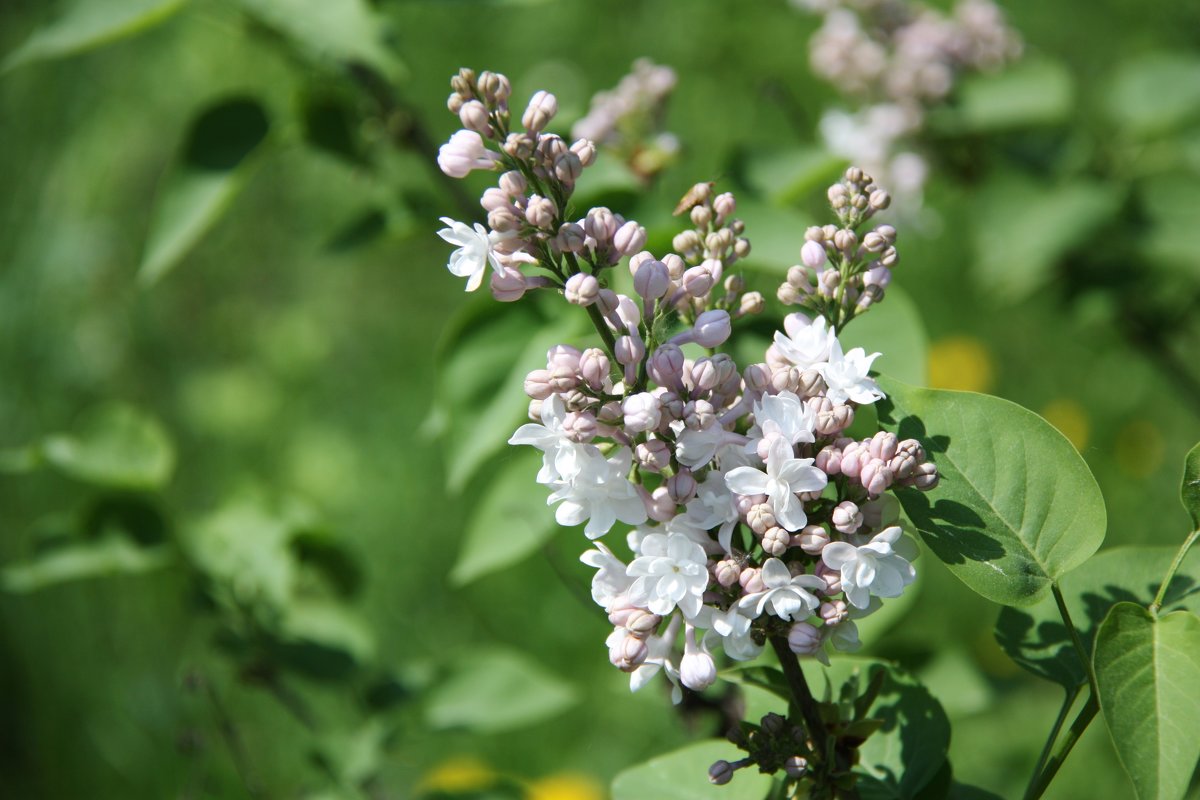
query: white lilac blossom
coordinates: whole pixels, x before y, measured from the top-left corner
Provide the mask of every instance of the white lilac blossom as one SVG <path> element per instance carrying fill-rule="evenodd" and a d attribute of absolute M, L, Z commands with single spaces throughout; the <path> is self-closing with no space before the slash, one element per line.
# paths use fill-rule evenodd
<path fill-rule="evenodd" d="M 868 542 L 858 547 L 847 542 L 832 542 L 824 547 L 820 556 L 826 567 L 840 572 L 842 589 L 849 603 L 858 608 L 866 608 L 872 595 L 879 597 L 898 597 L 915 578 L 915 571 L 908 558 L 916 557 L 911 543 L 904 539 L 900 527 L 892 526 L 881 531 Z"/>
<path fill-rule="evenodd" d="M 536 478 L 538 483 L 547 484 L 563 481 L 570 481 L 578 476 L 589 450 L 589 446 L 579 444 L 571 440 L 563 424 L 567 414 L 565 406 L 560 396 L 553 394 L 541 403 L 542 424 L 530 423 L 521 426 L 507 441 L 512 445 L 529 445 L 544 451 L 543 465 Z M 590 448 L 598 456 L 600 451 Z"/>
<path fill-rule="evenodd" d="M 445 221 L 442 237 L 458 247 L 447 266 L 477 289 L 492 263 L 492 294 L 498 301 L 525 302 L 525 295 L 560 296 L 569 314 L 585 309 L 598 337 L 554 346 L 523 381 L 531 422 L 515 430 L 509 443 L 535 447 L 544 454 L 538 474 L 561 526 L 581 525 L 592 540 L 622 524 L 630 555 L 596 543 L 580 559 L 595 570 L 590 593 L 614 627 L 606 642 L 611 663 L 629 674 L 633 691 L 663 672 L 678 703 L 684 687 L 700 691 L 717 679 L 719 659 L 752 660 L 770 643 L 777 651 L 825 660 L 827 652 L 857 646 L 857 620 L 903 590 L 913 575 L 885 493 L 895 486 L 931 489 L 939 477 L 921 442 L 883 432 L 857 440 L 844 435 L 858 407 L 883 396 L 868 373 L 874 357 L 857 348 L 844 354 L 836 334 L 883 299 L 898 260 L 894 227 L 866 222 L 890 204 L 890 196 L 859 168 L 851 166 L 827 193 L 838 224 L 809 228 L 778 297 L 799 308 L 754 363 L 739 366 L 727 352 L 689 358 L 679 345 L 688 342 L 714 350 L 735 343 L 743 317 L 761 311 L 764 301 L 735 267 L 751 251 L 734 197 L 703 181 L 692 186 L 674 211 L 684 224 L 667 253 L 646 251 L 645 226 L 606 208 L 583 209 L 573 220 L 575 180 L 596 161 L 596 144 L 583 138 L 571 143 L 545 130 L 557 104 L 549 92 L 539 92 L 519 120 L 508 109 L 511 87 L 502 75 L 464 70 L 455 77 L 449 106 L 466 126 L 443 149 L 440 163 L 451 176 L 494 166 L 501 175 L 482 199 L 488 227 Z M 628 266 L 636 294 L 619 293 L 610 271 Z"/>
<path fill-rule="evenodd" d="M 454 275 L 468 278 L 465 291 L 475 291 L 481 285 L 487 265 L 489 261 L 498 272 L 502 267 L 492 246 L 503 235 L 489 232 L 480 224 L 476 222 L 473 227 L 444 216 L 440 221 L 449 226 L 438 231 L 438 235 L 448 243 L 459 246 L 451 254 L 446 268 Z"/>
<path fill-rule="evenodd" d="M 777 331 L 774 336 L 775 347 L 780 355 L 787 361 L 801 369 L 813 367 L 827 361 L 835 338 L 834 331 L 828 327 L 825 319 L 821 317 L 811 321 L 802 314 L 789 314 L 784 321 L 786 334 Z"/>
<path fill-rule="evenodd" d="M 701 611 L 703 594 L 708 584 L 707 555 L 701 547 L 682 533 L 660 534 L 645 535 L 640 544 L 641 555 L 628 566 L 627 573 L 635 579 L 631 592 L 647 598 L 646 607 L 652 612 L 665 616 L 678 607 L 687 619 L 694 617 Z"/>
<path fill-rule="evenodd" d="M 632 525 L 642 524 L 647 518 L 646 510 L 634 485 L 627 479 L 632 457 L 629 450 L 621 448 L 614 457 L 606 459 L 594 447 L 583 452 L 577 475 L 569 480 L 557 481 L 552 484 L 555 490 L 548 499 L 547 504 L 561 503 L 556 510 L 556 521 L 562 526 L 573 526 L 586 522 L 584 534 L 593 539 L 606 534 L 617 520 Z"/>
<path fill-rule="evenodd" d="M 726 474 L 726 483 L 733 492 L 746 496 L 763 494 L 769 498 L 775 518 L 782 527 L 790 531 L 798 531 L 807 524 L 807 517 L 797 493 L 819 491 L 824 489 L 828 481 L 827 474 L 812 466 L 813 458 L 794 458 L 792 447 L 781 438 L 774 438 L 771 443 L 765 472 L 751 467 L 739 467 Z"/>
<path fill-rule="evenodd" d="M 826 395 L 831 402 L 837 405 L 843 405 L 849 400 L 861 405 L 871 404 L 886 396 L 878 385 L 869 375 L 871 364 L 881 353 L 874 353 L 868 356 L 863 348 L 854 348 L 844 355 L 840 344 L 835 338 L 833 342 L 828 362 L 816 367 L 829 388 Z"/>
<path fill-rule="evenodd" d="M 755 617 L 767 612 L 786 621 L 800 621 L 812 614 L 821 604 L 813 591 L 823 589 L 826 582 L 814 575 L 804 574 L 793 576 L 786 565 L 779 558 L 770 558 L 763 564 L 761 579 L 765 590 L 743 596 L 739 603 L 741 611 L 751 610 Z"/>

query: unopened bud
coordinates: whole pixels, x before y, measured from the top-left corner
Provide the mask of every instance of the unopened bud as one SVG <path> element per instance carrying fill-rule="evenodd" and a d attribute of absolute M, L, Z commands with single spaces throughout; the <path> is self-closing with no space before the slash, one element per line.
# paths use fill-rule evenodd
<path fill-rule="evenodd" d="M 831 539 L 828 533 L 821 525 L 810 525 L 803 528 L 797 535 L 797 544 L 804 552 L 810 555 L 819 555 Z"/>
<path fill-rule="evenodd" d="M 657 428 L 660 420 L 660 412 L 657 398 L 649 392 L 642 392 L 627 397 L 623 402 L 624 422 L 627 432 L 634 433 L 649 431 Z"/>
<path fill-rule="evenodd" d="M 713 209 L 717 216 L 718 224 L 724 223 L 722 222 L 734 214 L 736 210 L 736 202 L 732 193 L 726 192 L 717 196 L 713 201 Z"/>
<path fill-rule="evenodd" d="M 583 169 L 583 165 L 580 158 L 574 153 L 568 151 L 557 158 L 554 162 L 554 169 L 555 175 L 559 180 L 565 184 L 573 184 L 581 174 Z"/>
<path fill-rule="evenodd" d="M 581 443 L 589 442 L 598 434 L 598 425 L 594 414 L 589 411 L 573 411 L 566 414 L 562 423 L 563 432 L 570 441 Z"/>
<path fill-rule="evenodd" d="M 745 593 L 752 594 L 764 591 L 765 587 L 761 575 L 761 569 L 746 567 L 741 572 L 739 576 L 739 582 Z"/>
<path fill-rule="evenodd" d="M 697 483 L 690 470 L 682 469 L 670 477 L 665 484 L 667 489 L 675 503 L 680 505 L 685 504 L 695 496 L 697 488 Z"/>
<path fill-rule="evenodd" d="M 578 273 L 568 278 L 564 287 L 564 295 L 566 300 L 573 304 L 586 307 L 595 303 L 599 296 L 600 286 L 598 279 L 588 273 Z"/>
<path fill-rule="evenodd" d="M 487 110 L 483 104 L 477 100 L 468 100 L 460 107 L 458 114 L 463 127 L 476 132 L 485 137 L 490 137 L 492 133 L 492 128 L 489 122 Z"/>
<path fill-rule="evenodd" d="M 845 534 L 853 534 L 862 526 L 863 516 L 855 503 L 845 500 L 834 508 L 831 514 L 830 521 L 839 532 Z"/>
<path fill-rule="evenodd" d="M 634 456 L 638 463 L 639 467 L 649 472 L 658 473 L 670 465 L 671 451 L 667 443 L 657 439 L 652 439 L 646 442 L 638 444 L 634 450 Z"/>
<path fill-rule="evenodd" d="M 819 242 L 810 240 L 805 242 L 801 249 L 801 260 L 804 266 L 814 270 L 822 268 L 827 263 L 827 255 L 825 249 Z M 791 274 L 789 271 L 789 283 L 791 280 Z"/>
<path fill-rule="evenodd" d="M 493 272 L 490 279 L 490 289 L 494 298 L 502 302 L 513 302 L 520 299 L 526 291 L 526 285 L 525 276 L 517 269 L 506 265 Z"/>
<path fill-rule="evenodd" d="M 667 267 L 669 275 L 673 281 L 677 281 L 681 279 L 686 269 L 686 262 L 678 255 L 674 253 L 669 253 L 662 260 Z"/>
<path fill-rule="evenodd" d="M 586 168 L 592 165 L 595 161 L 597 154 L 596 146 L 592 141 L 585 139 L 580 139 L 571 145 L 570 149 L 579 159 L 582 167 Z"/>
<path fill-rule="evenodd" d="M 765 307 L 765 301 L 762 294 L 756 291 L 752 291 L 745 294 L 741 297 L 739 309 L 739 314 L 744 315 L 761 313 Z"/>
<path fill-rule="evenodd" d="M 714 283 L 712 274 L 702 266 L 688 268 L 682 275 L 682 288 L 693 297 L 702 297 L 710 291 Z"/>
<path fill-rule="evenodd" d="M 708 771 L 708 777 L 711 784 L 718 785 L 726 785 L 731 781 L 734 773 L 734 768 L 727 760 L 718 760 L 711 765 Z"/>
<path fill-rule="evenodd" d="M 690 214 L 691 222 L 698 228 L 707 228 L 712 220 L 712 212 L 707 206 L 701 205 L 697 205 L 691 209 Z"/>
<path fill-rule="evenodd" d="M 538 90 L 532 97 L 522 117 L 522 123 L 527 132 L 534 133 L 542 132 L 556 114 L 558 109 L 556 97 L 552 94 L 543 90 Z"/>
<path fill-rule="evenodd" d="M 728 312 L 721 310 L 713 310 L 704 312 L 698 316 L 693 327 L 693 335 L 695 343 L 705 348 L 712 349 L 724 343 L 728 338 L 731 332 L 731 322 Z"/>
<path fill-rule="evenodd" d="M 552 200 L 538 195 L 534 195 L 529 199 L 525 212 L 526 220 L 535 228 L 547 230 L 553 225 L 557 212 L 557 208 Z"/>
<path fill-rule="evenodd" d="M 725 588 L 729 588 L 738 582 L 741 570 L 737 563 L 731 560 L 725 559 L 716 563 L 713 569 L 713 573 L 715 578 L 720 585 Z"/>
<path fill-rule="evenodd" d="M 787 639 L 789 648 L 795 654 L 805 656 L 812 656 L 820 649 L 822 641 L 819 629 L 807 622 L 798 622 L 793 625 L 789 631 Z"/>
<path fill-rule="evenodd" d="M 635 291 L 643 298 L 655 300 L 665 295 L 670 286 L 670 276 L 667 266 L 662 262 L 652 259 L 640 263 L 634 277 Z"/>
<path fill-rule="evenodd" d="M 763 535 L 762 542 L 762 546 L 765 552 L 773 556 L 780 556 L 784 555 L 791 544 L 791 534 L 782 527 L 772 527 Z"/>
<path fill-rule="evenodd" d="M 819 609 L 818 614 L 824 621 L 827 626 L 834 626 L 842 623 L 848 617 L 848 609 L 846 603 L 841 600 L 834 600 L 834 601 L 822 603 Z"/>
<path fill-rule="evenodd" d="M 586 234 L 583 228 L 576 223 L 565 223 L 560 228 L 555 240 L 555 244 L 561 252 L 578 252 L 584 247 L 586 239 Z"/>
<path fill-rule="evenodd" d="M 794 779 L 799 779 L 804 777 L 807 772 L 808 762 L 803 756 L 795 755 L 788 758 L 784 764 L 784 769 L 787 775 Z"/>
<path fill-rule="evenodd" d="M 642 249 L 645 245 L 647 236 L 646 229 L 634 221 L 630 220 L 624 223 L 615 233 L 613 239 L 613 246 L 620 254 L 628 256 Z"/>

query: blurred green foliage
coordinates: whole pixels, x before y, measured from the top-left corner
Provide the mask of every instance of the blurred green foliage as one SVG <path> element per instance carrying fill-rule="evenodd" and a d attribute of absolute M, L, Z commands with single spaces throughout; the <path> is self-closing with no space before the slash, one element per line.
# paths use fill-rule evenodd
<path fill-rule="evenodd" d="M 821 187 L 839 167 L 813 144 L 815 121 L 834 96 L 807 73 L 805 41 L 817 23 L 778 2 L 475 2 L 468 0 L 7 1 L 0 10 L 0 372 L 0 506 L 5 510 L 0 556 L 0 795 L 24 798 L 399 796 L 533 797 L 549 776 L 578 775 L 576 799 L 626 768 L 720 730 L 728 696 L 690 697 L 680 711 L 654 686 L 634 696 L 603 654 L 607 624 L 588 598 L 580 535 L 524 525 L 507 551 L 518 563 L 471 562 L 463 543 L 486 540 L 487 507 L 520 520 L 538 510 L 505 506 L 499 492 L 529 464 L 502 444 L 521 415 L 519 377 L 546 343 L 523 333 L 550 318 L 534 303 L 500 318 L 443 271 L 447 249 L 433 234 L 441 214 L 467 219 L 486 176 L 450 188 L 432 169 L 431 151 L 458 126 L 444 108 L 448 77 L 462 65 L 506 72 L 522 103 L 538 87 L 555 90 L 567 121 L 644 54 L 678 69 L 680 80 L 665 123 L 684 143 L 680 159 L 644 191 L 615 170 L 588 191 L 650 227 L 653 247 L 665 246 L 674 201 L 694 180 L 717 179 L 736 192 L 753 248 L 750 281 L 768 294 L 795 256 L 804 226 L 823 217 Z M 1102 487 L 1109 521 L 1105 545 L 1177 543 L 1189 525 L 1177 498 L 1180 463 L 1200 434 L 1197 210 L 1200 206 L 1200 9 L 1185 3 L 1004 4 L 1030 55 L 1011 71 L 970 81 L 931 127 L 934 176 L 925 198 L 937 221 L 901 229 L 900 286 L 928 332 L 931 379 L 945 387 L 988 390 L 1043 413 L 1077 445 Z M 1024 784 L 1058 704 L 1056 689 L 1019 671 L 991 635 L 998 609 L 975 597 L 928 553 L 912 608 L 871 638 L 870 656 L 894 659 L 924 681 L 953 721 L 953 779 L 1012 797 Z M 1092 727 L 1047 797 L 1126 796 L 1129 785 L 1100 726 Z M 474 337 L 495 345 L 473 364 L 445 360 L 452 343 Z M 902 366 L 882 357 L 879 367 L 916 381 L 920 336 Z"/>

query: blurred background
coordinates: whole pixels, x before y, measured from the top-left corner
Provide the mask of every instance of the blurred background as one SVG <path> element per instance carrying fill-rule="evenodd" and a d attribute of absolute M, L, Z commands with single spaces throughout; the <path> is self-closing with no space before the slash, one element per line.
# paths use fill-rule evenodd
<path fill-rule="evenodd" d="M 662 684 L 633 695 L 605 657 L 606 620 L 589 599 L 581 536 L 548 534 L 548 511 L 503 505 L 495 481 L 531 486 L 529 460 L 502 447 L 523 414 L 519 375 L 536 366 L 547 313 L 535 302 L 504 313 L 447 273 L 437 217 L 482 220 L 476 199 L 494 175 L 450 183 L 434 167 L 435 148 L 460 126 L 445 107 L 449 79 L 462 65 L 509 75 L 517 113 L 537 88 L 558 94 L 562 133 L 643 57 L 674 69 L 677 81 L 650 137 L 663 151 L 647 158 L 610 150 L 583 194 L 647 225 L 655 252 L 669 248 L 674 202 L 698 179 L 735 192 L 753 249 L 746 278 L 769 297 L 798 254 L 805 225 L 825 222 L 824 188 L 847 162 L 817 131 L 825 109 L 856 106 L 811 69 L 808 44 L 823 17 L 784 2 L 503 2 L 379 0 L 5 0 L 0 9 L 0 761 L 0 796 L 13 798 L 472 797 L 595 800 L 620 770 L 721 730 L 722 691 L 672 707 Z M 1177 493 L 1183 455 L 1200 437 L 1200 5 L 1162 2 L 1006 0 L 1002 9 L 1024 48 L 998 68 L 964 74 L 905 139 L 928 167 L 923 189 L 893 209 L 900 234 L 897 302 L 913 306 L 925 330 L 910 354 L 931 386 L 992 392 L 1043 414 L 1076 445 L 1101 483 L 1110 515 L 1106 546 L 1178 543 L 1188 527 Z M 1058 689 L 1018 670 L 992 636 L 997 611 L 926 556 L 914 598 L 867 642 L 868 654 L 899 661 L 922 679 L 952 717 L 954 775 L 1008 797 L 1020 795 L 1060 700 Z M 1130 797 L 1103 725 L 1093 725 L 1047 797 Z M 453 360 L 454 344 L 472 343 L 473 361 Z"/>

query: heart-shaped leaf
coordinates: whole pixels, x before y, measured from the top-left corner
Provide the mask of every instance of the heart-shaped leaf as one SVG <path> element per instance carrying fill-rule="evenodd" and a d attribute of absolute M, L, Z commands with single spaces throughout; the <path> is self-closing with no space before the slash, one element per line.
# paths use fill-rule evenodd
<path fill-rule="evenodd" d="M 1106 512 L 1100 489 L 1083 459 L 1065 437 L 1036 414 L 1004 399 L 967 392 L 921 389 L 882 377 L 880 383 L 889 398 L 876 404 L 883 427 L 901 437 L 920 440 L 942 475 L 938 487 L 929 493 L 901 487 L 897 492 L 905 511 L 933 552 L 968 586 L 986 598 L 1005 605 L 1031 605 L 1048 595 L 1051 583 L 1085 561 L 1099 548 L 1105 534 Z"/>

